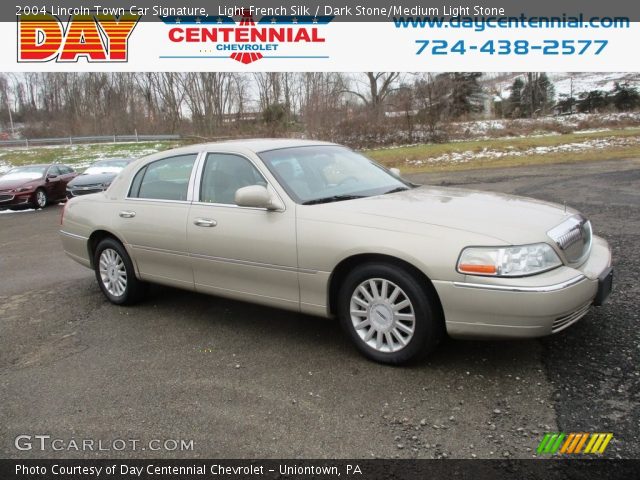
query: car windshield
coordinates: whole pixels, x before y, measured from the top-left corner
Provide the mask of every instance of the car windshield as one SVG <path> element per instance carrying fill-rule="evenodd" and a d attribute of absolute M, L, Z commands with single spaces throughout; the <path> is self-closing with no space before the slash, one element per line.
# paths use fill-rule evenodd
<path fill-rule="evenodd" d="M 411 185 L 393 175 L 385 169 L 363 156 L 346 148 L 338 146 L 311 146 L 280 149 L 259 153 L 262 159 L 290 196 L 300 204 L 315 204 L 366 197 L 410 189 Z"/>
<path fill-rule="evenodd" d="M 33 166 L 29 167 L 22 167 L 14 168 L 10 170 L 3 176 L 2 175 L 2 180 L 34 180 L 43 177 L 46 169 L 46 167 L 40 166 Z"/>
<path fill-rule="evenodd" d="M 97 162 L 92 165 L 86 169 L 83 173 L 84 175 L 92 174 L 115 173 L 119 173 L 128 163 L 128 161 L 123 159 L 124 160 L 106 160 Z"/>

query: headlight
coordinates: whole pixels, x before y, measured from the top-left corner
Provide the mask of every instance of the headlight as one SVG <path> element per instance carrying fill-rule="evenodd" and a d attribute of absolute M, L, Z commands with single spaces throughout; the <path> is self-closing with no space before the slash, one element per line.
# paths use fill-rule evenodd
<path fill-rule="evenodd" d="M 32 187 L 21 187 L 17 188 L 13 191 L 16 193 L 26 192 L 31 190 L 34 188 Z"/>
<path fill-rule="evenodd" d="M 503 277 L 526 276 L 547 271 L 562 265 L 561 260 L 551 246 L 545 243 L 539 243 L 530 245 L 503 247 L 468 247 L 463 250 L 458 261 L 457 271 L 464 274 Z"/>

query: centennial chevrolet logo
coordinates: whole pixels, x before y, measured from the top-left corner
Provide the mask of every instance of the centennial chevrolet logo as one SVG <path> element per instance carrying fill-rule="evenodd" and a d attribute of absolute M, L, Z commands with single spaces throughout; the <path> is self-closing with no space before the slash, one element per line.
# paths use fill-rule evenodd
<path fill-rule="evenodd" d="M 264 16 L 256 24 L 249 10 L 243 10 L 239 24 L 231 17 L 226 16 L 206 17 L 161 17 L 165 24 L 171 26 L 167 36 L 172 43 L 200 44 L 199 58 L 230 58 L 244 64 L 248 64 L 261 59 L 268 55 L 274 58 L 291 58 L 291 56 L 278 54 L 281 44 L 324 43 L 326 39 L 320 34 L 319 27 L 327 24 L 334 18 L 330 16 L 317 17 L 305 16 Z M 214 57 L 205 55 L 212 52 L 223 54 Z M 208 44 L 212 45 L 211 51 L 207 48 Z M 311 55 L 304 58 L 313 58 Z"/>
<path fill-rule="evenodd" d="M 603 454 L 609 443 L 613 437 L 613 433 L 546 433 L 537 448 L 537 454 Z"/>
<path fill-rule="evenodd" d="M 107 15 L 73 15 L 65 22 L 50 14 L 42 13 L 30 15 L 21 15 L 18 20 L 18 62 L 76 62 L 81 57 L 90 62 L 127 62 L 128 40 L 140 17 L 136 15 L 128 14 L 119 16 Z"/>

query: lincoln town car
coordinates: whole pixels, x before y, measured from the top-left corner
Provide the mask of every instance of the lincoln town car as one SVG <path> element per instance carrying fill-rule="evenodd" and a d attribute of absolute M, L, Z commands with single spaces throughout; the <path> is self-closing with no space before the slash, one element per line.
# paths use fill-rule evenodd
<path fill-rule="evenodd" d="M 504 194 L 414 184 L 402 178 L 397 170 L 390 170 L 345 147 L 325 142 L 278 139 L 258 139 L 189 146 L 141 158 L 124 167 L 106 191 L 74 198 L 66 204 L 60 226 L 63 246 L 68 256 L 94 271 L 100 288 L 110 302 L 121 305 L 140 301 L 149 282 L 325 317 L 337 317 L 349 338 L 366 357 L 383 363 L 400 364 L 430 353 L 444 336 L 463 338 L 532 338 L 556 333 L 575 323 L 606 299 L 612 287 L 611 251 L 606 241 L 593 233 L 593 226 L 583 214 L 567 206 Z"/>

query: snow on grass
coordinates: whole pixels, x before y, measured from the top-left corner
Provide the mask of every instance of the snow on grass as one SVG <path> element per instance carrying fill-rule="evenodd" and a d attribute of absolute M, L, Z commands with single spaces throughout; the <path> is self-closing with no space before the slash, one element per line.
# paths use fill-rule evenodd
<path fill-rule="evenodd" d="M 580 132 L 607 131 L 606 126 L 615 126 L 621 124 L 640 124 L 640 112 L 623 112 L 619 113 L 595 114 L 576 113 L 571 115 L 542 117 L 530 119 L 505 119 L 483 120 L 464 122 L 458 122 L 451 124 L 452 136 L 481 139 L 491 137 L 497 138 L 508 136 L 508 131 L 516 131 L 521 130 L 527 133 L 519 136 L 548 135 L 563 133 L 559 130 L 570 130 Z M 598 125 L 597 129 L 584 126 L 596 123 Z"/>
<path fill-rule="evenodd" d="M 632 136 L 630 137 L 606 137 L 586 140 L 582 142 L 575 142 L 553 145 L 537 146 L 519 149 L 509 145 L 502 149 L 490 148 L 484 148 L 480 150 L 467 150 L 456 152 L 449 152 L 437 156 L 418 159 L 406 160 L 405 164 L 411 166 L 418 166 L 440 164 L 452 164 L 467 163 L 471 161 L 499 159 L 505 157 L 529 157 L 563 153 L 577 153 L 589 151 L 640 146 L 640 136 Z"/>
<path fill-rule="evenodd" d="M 177 146 L 176 142 L 125 142 L 114 144 L 91 144 L 21 147 L 0 148 L 0 174 L 15 166 L 39 163 L 58 163 L 67 164 L 78 170 L 82 170 L 98 160 L 117 157 L 128 158 L 137 158 L 155 153 Z"/>

